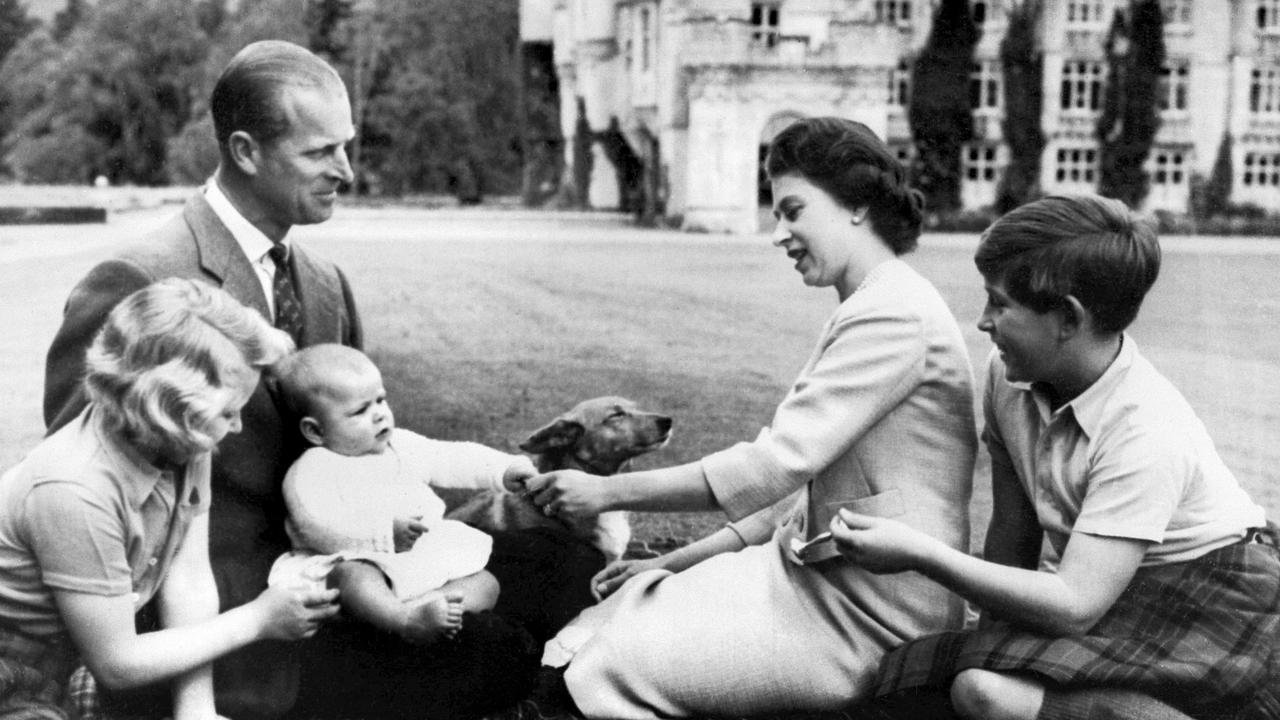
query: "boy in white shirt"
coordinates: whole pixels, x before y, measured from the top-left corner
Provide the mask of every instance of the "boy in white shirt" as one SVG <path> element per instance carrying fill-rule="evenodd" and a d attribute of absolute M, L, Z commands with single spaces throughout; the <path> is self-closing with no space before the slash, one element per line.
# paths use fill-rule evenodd
<path fill-rule="evenodd" d="M 986 445 L 990 451 L 993 506 L 983 559 L 961 553 L 897 522 L 841 510 L 831 529 L 844 556 L 874 572 L 920 571 L 982 608 L 982 622 L 977 629 L 915 639 L 885 655 L 876 690 L 883 704 L 943 691 L 960 718 L 1047 720 L 1106 717 L 1274 717 L 1278 702 L 1269 674 L 1280 618 L 1280 560 L 1276 532 L 1218 455 L 1206 429 L 1179 391 L 1146 360 L 1126 331 L 1159 273 L 1161 254 L 1155 230 L 1118 201 L 1094 196 L 1050 196 L 1017 208 L 988 228 L 974 257 L 989 297 L 978 326 L 997 346 L 990 357 L 984 403 Z M 919 717 L 908 704 L 893 716 Z"/>
<path fill-rule="evenodd" d="M 412 642 L 425 644 L 457 635 L 465 613 L 493 609 L 499 593 L 498 580 L 485 569 L 493 543 L 489 535 L 459 522 L 443 519 L 445 505 L 431 486 L 517 491 L 536 471 L 527 456 L 506 454 L 476 443 L 433 440 L 396 426 L 378 368 L 359 350 L 336 344 L 310 346 L 284 360 L 277 371 L 282 396 L 299 419 L 302 435 L 313 445 L 289 469 L 282 487 L 289 515 L 286 527 L 294 548 L 274 564 L 268 584 L 298 584 L 327 578 L 327 585 L 339 588 L 342 608 L 352 617 Z"/>

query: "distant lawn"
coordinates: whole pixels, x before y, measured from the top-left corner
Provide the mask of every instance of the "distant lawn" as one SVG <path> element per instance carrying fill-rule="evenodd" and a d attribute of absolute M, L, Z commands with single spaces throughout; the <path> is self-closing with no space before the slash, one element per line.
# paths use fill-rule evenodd
<path fill-rule="evenodd" d="M 544 216 L 501 215 L 478 220 L 464 213 L 429 215 L 359 210 L 298 234 L 345 266 L 360 300 L 370 349 L 383 367 L 400 424 L 438 437 L 476 440 L 511 451 L 526 434 L 584 397 L 617 393 L 676 416 L 676 433 L 668 447 L 637 462 L 642 468 L 685 462 L 755 436 L 789 386 L 836 301 L 833 291 L 804 288 L 787 259 L 764 238 L 734 238 L 640 230 L 606 220 L 557 222 Z M 1259 501 L 1280 518 L 1280 495 L 1269 478 L 1280 460 L 1280 295 L 1272 288 L 1277 255 L 1246 250 L 1216 254 L 1179 251 L 1177 239 L 1168 241 L 1164 273 L 1134 332 L 1144 351 L 1181 387 L 1205 419 L 1228 462 Z M 928 238 L 909 260 L 938 286 L 961 322 L 977 369 L 991 346 L 972 324 L 983 302 L 979 278 L 970 261 L 972 238 Z M 635 520 L 641 538 L 693 537 L 721 525 L 725 518 L 714 515 L 649 514 Z M 972 509 L 975 539 L 980 538 L 990 512 L 989 490 L 979 477 Z"/>
<path fill-rule="evenodd" d="M 836 301 L 833 292 L 804 288 L 785 257 L 763 237 L 737 238 L 640 230 L 616 219 L 488 210 L 457 212 L 343 207 L 330 223 L 294 230 L 295 236 L 342 264 L 355 287 L 367 326 L 368 345 L 385 370 L 401 424 L 442 438 L 473 439 L 512 451 L 526 434 L 586 396 L 619 393 L 676 416 L 676 434 L 666 449 L 638 461 L 643 468 L 685 462 L 755 436 L 789 386 Z M 1145 352 L 1180 387 L 1203 418 L 1227 463 L 1275 520 L 1280 513 L 1280 294 L 1274 277 L 1280 265 L 1280 241 L 1169 238 L 1161 277 L 1133 332 Z M 12 407 L 0 420 L 0 467 L 8 467 L 39 441 L 42 428 L 39 407 L 44 355 L 71 287 L 95 261 L 177 210 L 116 214 L 106 226 L 13 226 L 0 235 L 0 317 L 11 332 L 0 352 L 0 375 Z M 981 366 L 991 345 L 973 326 L 983 298 L 970 257 L 974 236 L 925 236 L 922 248 L 907 259 L 937 284 L 961 323 L 976 367 Z M 643 538 L 692 537 L 721 524 L 724 518 L 716 513 L 691 516 L 656 514 L 636 518 L 637 534 Z M 972 509 L 975 538 L 980 538 L 990 512 L 989 491 L 980 471 Z"/>

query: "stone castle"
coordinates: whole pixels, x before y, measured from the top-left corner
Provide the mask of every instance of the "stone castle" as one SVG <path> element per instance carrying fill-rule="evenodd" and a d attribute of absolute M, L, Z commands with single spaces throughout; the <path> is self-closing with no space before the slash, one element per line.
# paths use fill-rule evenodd
<path fill-rule="evenodd" d="M 907 119 L 911 63 L 926 41 L 937 0 L 521 0 L 521 36 L 526 58 L 544 56 L 560 108 L 556 150 L 589 206 L 655 211 L 681 219 L 684 228 L 751 233 L 758 230 L 761 150 L 780 129 L 801 116 L 838 115 L 862 121 L 883 137 L 905 161 L 913 152 Z M 1159 91 L 1161 126 L 1146 166 L 1152 186 L 1144 208 L 1186 212 L 1193 177 L 1209 177 L 1225 136 L 1231 139 L 1232 202 L 1280 208 L 1280 0 L 1162 0 L 1166 53 Z M 1046 192 L 1094 191 L 1098 178 L 1098 143 L 1095 132 L 1107 70 L 1104 45 L 1114 11 L 1129 0 L 1043 0 L 1037 39 L 1044 56 L 1042 130 L 1047 141 L 1041 164 L 1041 188 Z M 982 33 L 973 61 L 969 90 L 975 122 L 974 138 L 962 150 L 962 195 L 965 208 L 989 207 L 1008 156 L 1002 129 L 1004 96 L 999 47 L 1007 27 L 1007 5 L 1022 0 L 970 0 L 970 10 Z"/>

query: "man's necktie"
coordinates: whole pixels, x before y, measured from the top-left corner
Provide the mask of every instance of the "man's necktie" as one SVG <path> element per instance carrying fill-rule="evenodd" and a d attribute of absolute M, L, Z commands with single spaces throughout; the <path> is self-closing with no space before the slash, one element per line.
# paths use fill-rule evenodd
<path fill-rule="evenodd" d="M 301 335 L 303 327 L 303 313 L 294 282 L 288 247 L 281 244 L 274 244 L 268 253 L 276 266 L 273 281 L 273 288 L 275 307 L 275 327 L 289 333 L 297 344 L 301 345 Z"/>

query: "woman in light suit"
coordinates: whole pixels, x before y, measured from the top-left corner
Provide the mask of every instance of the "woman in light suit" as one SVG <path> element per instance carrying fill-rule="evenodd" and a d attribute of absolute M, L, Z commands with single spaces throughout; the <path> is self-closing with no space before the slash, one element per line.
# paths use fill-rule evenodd
<path fill-rule="evenodd" d="M 865 698 L 882 654 L 905 640 L 962 624 L 960 600 L 918 573 L 876 576 L 841 558 L 832 543 L 820 541 L 838 508 L 901 520 L 960 550 L 968 550 L 968 513 L 976 441 L 971 368 L 959 328 L 937 290 L 898 257 L 915 248 L 921 225 L 921 195 L 906 185 L 902 166 L 865 125 L 840 118 L 816 118 L 795 122 L 774 140 L 767 159 L 777 221 L 773 239 L 809 287 L 835 287 L 839 302 L 801 374 L 757 438 L 685 465 L 613 476 L 606 482 L 580 472 L 561 471 L 532 478 L 527 487 L 548 515 L 589 516 L 606 510 L 671 511 L 723 510 L 733 522 L 706 538 L 658 559 L 613 564 L 592 581 L 605 602 L 587 611 L 550 643 L 544 662 L 567 665 L 560 700 L 592 718 L 635 718 L 753 714 L 781 710 L 830 710 Z M 558 693 L 543 693 L 534 702 L 551 703 Z"/>

